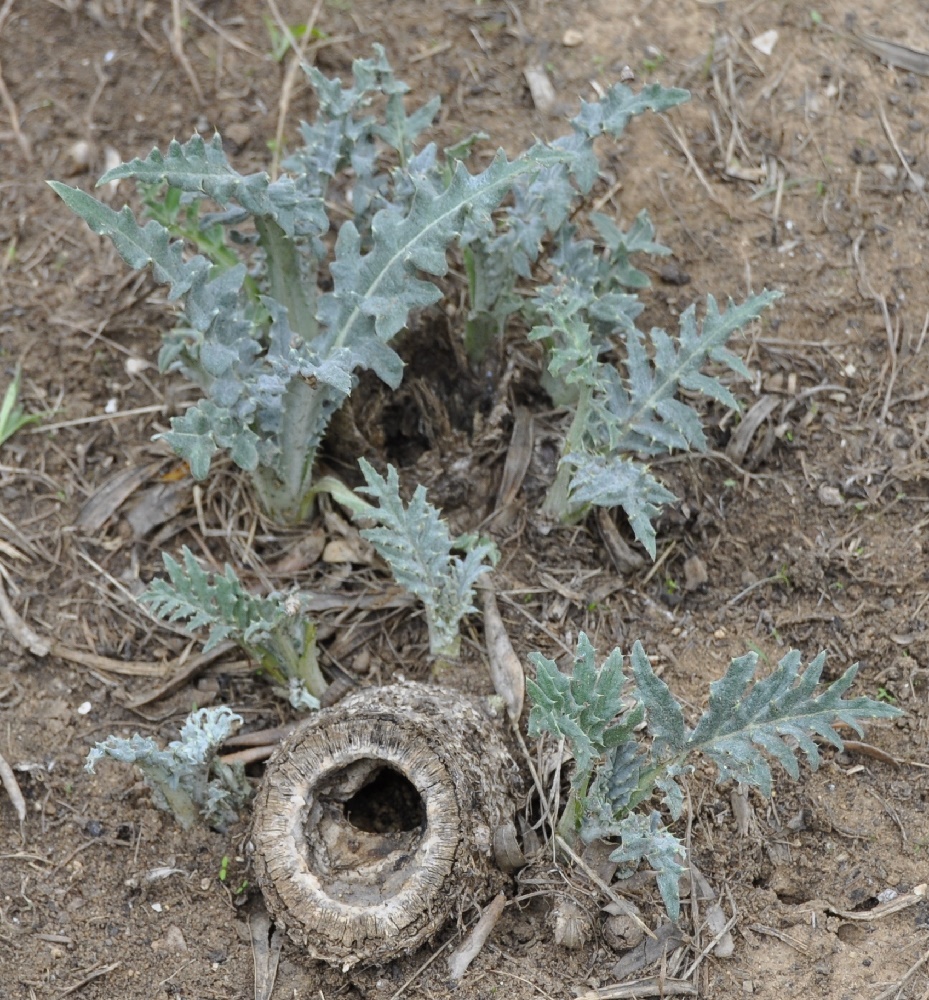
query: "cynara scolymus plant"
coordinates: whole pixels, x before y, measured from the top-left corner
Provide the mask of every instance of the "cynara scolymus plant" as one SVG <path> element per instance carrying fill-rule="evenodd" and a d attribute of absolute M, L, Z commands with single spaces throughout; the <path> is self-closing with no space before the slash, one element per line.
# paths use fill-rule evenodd
<path fill-rule="evenodd" d="M 707 444 L 698 411 L 679 396 L 681 389 L 698 392 L 738 411 L 738 402 L 721 380 L 700 370 L 709 359 L 747 377 L 749 373 L 740 359 L 725 347 L 733 333 L 753 319 L 780 294 L 766 291 L 720 313 L 715 299 L 709 295 L 701 330 L 692 305 L 682 314 L 677 339 L 657 327 L 645 335 L 632 324 L 627 300 L 635 298 L 623 293 L 598 296 L 595 289 L 567 278 L 560 287 L 548 286 L 533 302 L 543 322 L 533 327 L 529 336 L 548 345 L 548 371 L 565 395 L 573 395 L 570 420 L 555 481 L 547 494 L 542 510 L 563 520 L 578 516 L 592 505 L 624 508 L 634 534 L 654 559 L 657 550 L 653 521 L 664 505 L 676 497 L 653 476 L 643 458 L 676 450 L 706 450 Z M 612 346 L 603 326 L 622 332 L 623 359 L 620 367 L 600 358 Z"/>
<path fill-rule="evenodd" d="M 375 522 L 375 526 L 363 529 L 360 534 L 371 543 L 388 564 L 397 582 L 424 604 L 429 635 L 430 655 L 453 660 L 459 656 L 460 642 L 459 624 L 464 615 L 476 610 L 473 604 L 474 586 L 482 574 L 496 564 L 498 557 L 496 546 L 488 540 L 467 534 L 452 540 L 447 525 L 436 509 L 426 501 L 426 491 L 421 485 L 417 487 L 409 504 L 405 505 L 400 497 L 398 473 L 392 466 L 388 466 L 387 478 L 381 476 L 363 458 L 360 463 L 367 485 L 358 489 L 379 501 L 377 506 L 353 504 L 354 516 Z"/>
<path fill-rule="evenodd" d="M 232 641 L 254 660 L 296 708 L 317 708 L 327 684 L 318 665 L 316 640 L 317 626 L 306 615 L 304 604 L 299 591 L 273 592 L 265 596 L 254 595 L 244 587 L 233 569 L 227 564 L 222 574 L 211 574 L 204 570 L 190 550 L 184 546 L 181 563 L 164 553 L 163 560 L 169 578 L 154 580 L 140 598 L 159 617 L 170 622 L 183 622 L 190 631 L 209 628 L 203 651 L 208 651 L 224 640 Z"/>
<path fill-rule="evenodd" d="M 529 337 L 545 346 L 547 371 L 544 384 L 556 405 L 569 407 L 569 422 L 556 478 L 546 497 L 542 511 L 563 520 L 577 519 L 592 505 L 623 508 L 640 543 L 655 557 L 654 517 L 675 497 L 651 474 L 643 459 L 674 450 L 707 449 L 699 412 L 681 397 L 681 390 L 704 395 L 736 410 L 739 404 L 720 378 L 703 370 L 709 361 L 748 378 L 744 363 L 725 347 L 735 332 L 760 315 L 780 294 L 766 291 L 720 312 L 715 299 L 708 295 L 703 322 L 698 323 L 693 305 L 683 312 L 677 337 L 655 327 L 646 334 L 634 325 L 644 307 L 637 293 L 651 284 L 647 275 L 632 263 L 632 257 L 669 255 L 670 249 L 655 241 L 655 231 L 647 212 L 642 210 L 626 232 L 603 213 L 583 211 L 598 168 L 593 142 L 601 134 L 619 137 L 632 115 L 665 110 L 686 99 L 688 92 L 652 86 L 635 95 L 616 87 L 599 102 L 586 104 L 571 122 L 572 132 L 551 144 L 572 158 L 515 179 L 512 200 L 504 207 L 498 232 L 463 235 L 471 308 L 465 328 L 469 354 L 478 358 L 515 313 L 529 326 Z"/>
<path fill-rule="evenodd" d="M 320 105 L 314 123 L 302 125 L 303 145 L 283 162 L 287 172 L 273 181 L 266 173 L 240 175 L 229 162 L 219 140 L 196 137 L 110 170 L 99 184 L 133 177 L 141 186 L 150 221 L 140 227 L 128 207 L 117 212 L 80 191 L 52 181 L 53 189 L 136 269 L 149 265 L 183 307 L 180 325 L 165 338 L 159 365 L 180 370 L 200 386 L 204 397 L 173 422 L 165 437 L 201 480 L 220 449 L 251 474 L 263 506 L 277 521 L 299 522 L 313 506 L 315 455 L 333 413 L 349 395 L 357 371 L 370 368 L 391 387 L 400 383 L 402 364 L 389 342 L 407 324 L 411 311 L 436 303 L 443 293 L 432 279 L 447 274 L 446 251 L 456 243 L 464 253 L 470 296 L 465 335 L 469 351 L 476 358 L 517 311 L 549 349 L 552 395 L 576 408 L 559 473 L 545 509 L 567 519 L 596 503 L 625 506 L 637 535 L 653 549 L 652 514 L 671 495 L 627 456 L 702 444 L 699 421 L 675 394 L 695 387 L 732 405 L 720 381 L 698 375 L 708 357 L 736 366 L 722 348 L 727 336 L 768 301 L 755 298 L 720 324 L 710 315 L 698 344 L 692 313 L 682 329 L 680 349 L 652 331 L 653 361 L 631 323 L 642 307 L 632 293 L 648 281 L 629 261 L 635 253 L 664 253 L 644 215 L 625 233 L 602 214 L 589 216 L 600 242 L 578 238 L 574 219 L 599 176 L 595 140 L 620 136 L 633 115 L 669 109 L 687 98 L 687 92 L 649 84 L 638 93 L 616 84 L 596 103 L 583 102 L 567 136 L 535 146 L 510 162 L 500 151 L 487 168 L 470 174 L 464 165 L 475 137 L 441 153 L 431 144 L 417 150 L 417 141 L 438 110 L 437 98 L 408 114 L 403 103 L 408 88 L 395 78 L 380 47 L 375 59 L 355 61 L 351 88 L 307 68 Z M 333 247 L 326 242 L 335 187 L 350 172 L 351 219 L 342 223 Z M 628 356 L 625 376 L 600 359 L 618 337 Z M 375 100 L 383 105 L 383 117 L 371 113 Z"/>
<path fill-rule="evenodd" d="M 769 759 L 778 762 L 794 780 L 800 777 L 796 751 L 803 751 L 814 770 L 821 760 L 816 737 L 841 749 L 843 744 L 834 726 L 841 721 L 861 733 L 860 721 L 871 718 L 892 718 L 900 709 L 865 697 L 843 699 L 857 672 L 857 663 L 831 684 L 820 683 L 826 654 L 821 652 L 804 670 L 797 650 L 784 656 L 770 676 L 754 681 L 758 656 L 753 652 L 732 660 L 725 676 L 711 685 L 708 705 L 694 728 L 687 726 L 681 706 L 666 685 L 654 672 L 641 644 L 636 642 L 630 656 L 633 685 L 627 691 L 621 650 L 615 649 L 600 666 L 587 636 L 579 635 L 573 672 L 567 676 L 553 661 L 536 652 L 529 657 L 536 668 L 536 680 L 526 680 L 532 706 L 528 732 L 536 737 L 545 732 L 565 740 L 575 759 L 570 795 L 557 830 L 567 841 L 605 839 L 620 842 L 612 857 L 629 876 L 643 859 L 656 871 L 659 890 L 672 920 L 679 917 L 678 877 L 684 869 L 684 846 L 668 828 L 660 812 L 646 807 L 657 792 L 672 822 L 680 817 L 684 799 L 678 779 L 694 770 L 690 760 L 699 753 L 713 762 L 719 773 L 719 781 L 734 780 L 757 788 L 769 798 L 772 780 Z"/>
<path fill-rule="evenodd" d="M 318 664 L 315 623 L 307 616 L 305 596 L 298 590 L 272 592 L 264 596 L 253 594 L 242 584 L 232 567 L 226 564 L 223 573 L 207 573 L 187 546 L 182 549 L 182 562 L 165 553 L 163 559 L 168 578 L 155 579 L 139 599 L 157 616 L 169 622 L 182 622 L 188 630 L 208 629 L 204 652 L 227 640 L 239 646 L 263 671 L 296 708 L 317 708 L 327 684 Z M 374 506 L 329 477 L 319 483 L 368 525 L 359 533 L 373 544 L 401 586 L 424 603 L 431 656 L 455 660 L 460 648 L 459 624 L 464 616 L 473 611 L 474 586 L 479 577 L 494 566 L 499 555 L 493 542 L 469 534 L 453 539 L 438 510 L 427 502 L 425 488 L 418 486 L 408 505 L 401 500 L 398 471 L 389 465 L 385 479 L 363 458 L 360 463 L 367 485 L 358 489 L 377 501 Z"/>
<path fill-rule="evenodd" d="M 251 789 L 242 764 L 226 764 L 216 759 L 217 749 L 243 721 L 226 706 L 196 710 L 185 720 L 179 739 L 162 748 L 151 738 L 135 734 L 127 739 L 110 736 L 90 750 L 85 768 L 93 773 L 97 761 L 105 757 L 136 765 L 151 789 L 155 805 L 173 814 L 182 827 L 190 829 L 200 815 L 212 826 L 223 829 L 235 822 L 239 810 L 250 797 Z"/>
<path fill-rule="evenodd" d="M 206 476 L 215 452 L 224 450 L 251 475 L 266 511 L 279 521 L 299 522 L 312 507 L 314 457 L 332 415 L 350 393 L 356 370 L 371 369 L 392 388 L 400 382 L 403 363 L 389 344 L 415 310 L 434 304 L 443 294 L 431 278 L 447 274 L 446 250 L 457 241 L 473 241 L 496 231 L 492 214 L 520 176 L 536 176 L 545 166 L 563 162 L 587 190 L 597 172 L 592 154 L 539 143 L 512 161 L 499 151 L 487 168 L 472 175 L 461 162 L 468 142 L 440 156 L 432 144 L 415 153 L 413 145 L 439 109 L 437 99 L 408 115 L 402 101 L 408 87 L 396 80 L 379 46 L 376 59 L 355 61 L 353 86 L 346 88 L 310 67 L 307 71 L 320 103 L 315 123 L 303 126 L 304 146 L 284 162 L 287 173 L 273 180 L 265 173 L 242 175 L 228 161 L 218 135 L 207 141 L 198 136 L 111 169 L 98 184 L 133 178 L 145 186 L 147 203 L 153 205 L 152 184 L 164 189 L 164 207 L 141 227 L 128 207 L 117 212 L 83 192 L 54 181 L 51 186 L 96 232 L 106 236 L 134 269 L 152 265 L 154 278 L 171 286 L 169 298 L 183 302 L 180 326 L 166 338 L 159 365 L 180 370 L 200 386 L 204 398 L 174 420 L 166 438 L 199 480 Z M 351 170 L 351 219 L 341 224 L 333 249 L 326 245 L 333 180 Z M 649 96 L 637 96 L 621 86 L 610 92 L 610 121 L 619 122 L 661 100 L 661 88 L 647 88 Z M 382 95 L 386 107 L 383 122 L 369 112 L 373 100 Z M 203 252 L 191 253 L 184 239 L 199 225 L 201 236 L 192 242 Z"/>

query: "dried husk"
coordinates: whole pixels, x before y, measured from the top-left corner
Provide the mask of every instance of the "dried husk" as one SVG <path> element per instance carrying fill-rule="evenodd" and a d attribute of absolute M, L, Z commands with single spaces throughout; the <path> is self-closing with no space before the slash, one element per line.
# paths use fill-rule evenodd
<path fill-rule="evenodd" d="M 251 840 L 254 866 L 270 914 L 311 957 L 347 968 L 359 962 L 382 962 L 398 957 L 430 939 L 451 916 L 494 895 L 509 881 L 493 859 L 495 831 L 513 820 L 520 775 L 501 737 L 500 723 L 483 710 L 480 702 L 451 690 L 405 682 L 377 690 L 360 692 L 309 718 L 272 755 L 256 801 Z M 385 824 L 383 830 L 360 829 L 350 820 L 353 799 L 362 790 L 388 818 L 397 807 L 397 785 L 383 782 L 385 771 L 406 779 L 417 812 L 415 823 Z M 383 786 L 385 801 L 377 801 Z"/>

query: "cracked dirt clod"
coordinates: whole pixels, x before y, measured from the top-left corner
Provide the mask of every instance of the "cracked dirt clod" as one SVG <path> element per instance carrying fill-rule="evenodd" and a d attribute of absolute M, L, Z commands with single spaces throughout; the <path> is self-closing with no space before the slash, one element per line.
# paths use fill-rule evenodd
<path fill-rule="evenodd" d="M 256 801 L 251 841 L 255 868 L 270 914 L 311 957 L 347 968 L 359 962 L 383 962 L 404 954 L 432 937 L 450 916 L 490 897 L 508 882 L 492 856 L 495 830 L 512 820 L 520 780 L 518 771 L 500 735 L 501 721 L 492 719 L 478 701 L 454 691 L 412 683 L 403 683 L 373 691 L 361 692 L 311 717 L 272 756 Z"/>

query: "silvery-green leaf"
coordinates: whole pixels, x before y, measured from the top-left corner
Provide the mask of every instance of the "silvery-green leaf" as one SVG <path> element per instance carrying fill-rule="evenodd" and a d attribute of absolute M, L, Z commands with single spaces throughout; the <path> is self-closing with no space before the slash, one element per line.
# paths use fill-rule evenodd
<path fill-rule="evenodd" d="M 393 466 L 388 466 L 386 479 L 362 458 L 360 464 L 367 485 L 359 490 L 378 500 L 378 507 L 368 507 L 360 516 L 376 522 L 376 526 L 361 530 L 362 537 L 371 542 L 388 564 L 398 583 L 423 602 L 425 606 L 432 655 L 454 658 L 458 655 L 460 619 L 473 610 L 474 586 L 478 579 L 497 559 L 496 547 L 488 540 L 470 540 L 464 558 L 453 553 L 461 540 L 452 540 L 446 523 L 441 518 L 437 509 L 427 502 L 425 489 L 419 485 L 407 506 L 400 495 L 398 474 Z"/>

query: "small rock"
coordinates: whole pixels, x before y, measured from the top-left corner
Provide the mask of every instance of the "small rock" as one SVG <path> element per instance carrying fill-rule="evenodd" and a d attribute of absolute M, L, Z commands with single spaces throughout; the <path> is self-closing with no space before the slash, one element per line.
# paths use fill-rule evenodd
<path fill-rule="evenodd" d="M 692 555 L 685 562 L 683 567 L 685 580 L 684 585 L 687 591 L 696 591 L 708 582 L 708 574 L 705 563 L 698 555 Z"/>
<path fill-rule="evenodd" d="M 603 923 L 603 937 L 608 946 L 615 951 L 623 951 L 635 947 L 644 939 L 645 933 L 643 929 L 641 920 L 637 921 L 631 916 L 627 914 L 618 913 L 610 915 Z"/>
<path fill-rule="evenodd" d="M 547 113 L 554 107 L 556 98 L 554 87 L 544 68 L 539 65 L 525 67 L 524 76 L 527 82 L 534 105 L 540 112 Z"/>
<path fill-rule="evenodd" d="M 580 46 L 584 41 L 584 37 L 582 33 L 575 29 L 569 29 L 565 31 L 562 40 L 562 44 L 566 47 L 572 48 Z"/>
<path fill-rule="evenodd" d="M 223 138 L 228 140 L 236 146 L 241 148 L 248 144 L 252 136 L 252 130 L 249 125 L 240 122 L 229 125 L 223 132 Z"/>
<path fill-rule="evenodd" d="M 689 284 L 691 280 L 690 275 L 681 269 L 677 263 L 672 261 L 662 266 L 659 270 L 659 278 L 663 283 L 677 286 L 681 286 Z"/>
<path fill-rule="evenodd" d="M 837 507 L 842 507 L 845 502 L 838 488 L 822 484 L 818 490 L 818 497 L 821 503 L 826 506 Z"/>
<path fill-rule="evenodd" d="M 879 173 L 888 181 L 892 183 L 896 181 L 899 173 L 897 167 L 889 163 L 879 163 L 876 168 Z"/>
<path fill-rule="evenodd" d="M 767 56 L 771 55 L 777 43 L 779 35 L 776 29 L 771 29 L 753 38 L 750 44 L 758 51 Z"/>
<path fill-rule="evenodd" d="M 170 952 L 174 953 L 187 951 L 188 947 L 181 931 L 176 925 L 171 924 L 168 927 L 164 936 L 154 940 L 151 943 L 152 950 L 157 953 L 163 953 Z"/>
<path fill-rule="evenodd" d="M 67 152 L 67 158 L 69 162 L 71 175 L 85 172 L 89 170 L 96 156 L 96 149 L 93 143 L 87 140 L 78 140 L 71 145 Z"/>

